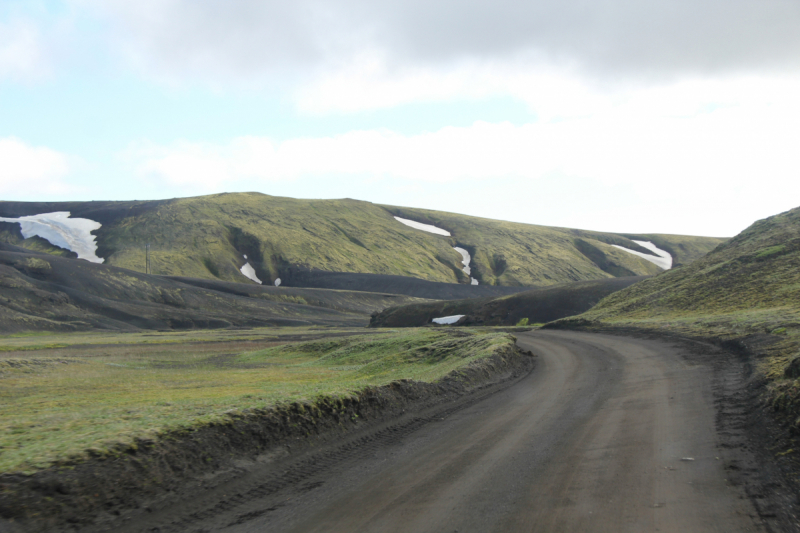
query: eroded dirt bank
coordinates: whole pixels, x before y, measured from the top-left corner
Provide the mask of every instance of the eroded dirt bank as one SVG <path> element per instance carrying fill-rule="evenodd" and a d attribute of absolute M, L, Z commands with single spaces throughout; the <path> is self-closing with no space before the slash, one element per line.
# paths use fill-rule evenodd
<path fill-rule="evenodd" d="M 460 408 L 510 384 L 533 368 L 535 358 L 515 347 L 505 352 L 474 363 L 447 376 L 435 384 L 401 381 L 382 387 L 366 389 L 357 395 L 335 398 L 312 405 L 296 403 L 263 410 L 231 413 L 226 423 L 173 434 L 158 442 L 139 440 L 135 446 L 118 450 L 112 454 L 76 464 L 63 464 L 32 475 L 12 474 L 0 475 L 0 532 L 117 530 L 125 523 L 143 521 L 143 515 L 180 507 L 181 502 L 212 494 L 244 479 L 264 479 L 288 463 L 343 439 L 369 433 L 372 439 L 382 431 L 409 431 L 426 422 L 425 410 L 448 411 Z M 274 481 L 270 487 L 280 487 L 302 480 L 303 475 L 293 474 L 290 478 Z M 275 489 L 262 486 L 258 491 L 267 494 Z"/>
<path fill-rule="evenodd" d="M 747 428 L 747 413 L 741 397 L 747 391 L 747 362 L 710 345 L 562 331 L 543 331 L 519 335 L 518 345 L 537 354 L 536 370 L 509 386 L 468 404 L 435 406 L 384 428 L 337 442 L 284 462 L 279 471 L 247 477 L 216 487 L 197 500 L 186 500 L 130 522 L 122 531 L 401 531 L 405 532 L 570 531 L 638 532 L 643 531 L 797 531 L 788 489 L 759 454 Z"/>

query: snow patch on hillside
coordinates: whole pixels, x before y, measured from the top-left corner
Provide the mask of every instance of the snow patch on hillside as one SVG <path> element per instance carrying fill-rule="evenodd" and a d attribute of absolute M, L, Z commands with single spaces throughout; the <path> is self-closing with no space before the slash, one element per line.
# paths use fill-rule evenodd
<path fill-rule="evenodd" d="M 395 216 L 394 218 L 403 224 L 416 229 L 440 235 L 451 237 L 451 233 L 446 230 L 430 225 L 406 219 Z"/>
<path fill-rule="evenodd" d="M 395 219 L 403 224 L 416 229 L 444 236 L 451 236 L 451 233 L 446 230 L 430 225 L 394 216 Z M 471 257 L 467 250 L 457 247 L 453 248 L 462 255 L 462 262 L 464 266 L 463 271 L 469 276 L 471 272 L 469 265 L 471 261 Z M 479 283 L 477 279 L 470 277 L 471 285 L 478 285 Z"/>
<path fill-rule="evenodd" d="M 445 325 L 450 325 L 455 323 L 466 315 L 450 315 L 452 316 L 441 317 L 432 319 L 433 323 Z"/>
<path fill-rule="evenodd" d="M 96 255 L 97 245 L 95 236 L 90 233 L 103 225 L 93 220 L 81 218 L 70 218 L 70 212 L 53 212 L 15 218 L 0 217 L 1 222 L 20 223 L 22 236 L 26 239 L 35 236 L 42 238 L 54 245 L 71 251 L 77 254 L 78 258 L 97 263 L 103 263 L 104 259 Z"/>
<path fill-rule="evenodd" d="M 247 261 L 241 268 L 240 270 L 242 274 L 253 281 L 259 283 L 257 284 L 262 284 L 262 282 L 257 276 L 253 266 Z M 246 254 L 242 256 L 244 259 L 248 259 Z"/>
<path fill-rule="evenodd" d="M 467 275 L 471 275 L 471 269 L 469 265 L 471 261 L 471 256 L 467 250 L 459 247 L 454 247 L 454 249 L 461 254 L 462 258 L 462 263 L 464 266 L 463 270 Z M 471 285 L 478 285 L 479 283 L 477 279 L 470 277 Z"/>
<path fill-rule="evenodd" d="M 655 264 L 664 270 L 668 270 L 672 268 L 673 258 L 669 253 L 656 247 L 651 241 L 639 241 L 633 240 L 635 243 L 652 251 L 658 255 L 658 257 L 636 251 L 617 245 L 611 245 L 617 248 L 642 258 Z"/>

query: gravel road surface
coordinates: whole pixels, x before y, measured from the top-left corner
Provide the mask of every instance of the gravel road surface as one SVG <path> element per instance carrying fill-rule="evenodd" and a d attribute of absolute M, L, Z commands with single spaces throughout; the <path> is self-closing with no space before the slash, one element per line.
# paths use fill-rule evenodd
<path fill-rule="evenodd" d="M 538 331 L 518 335 L 518 344 L 538 355 L 534 371 L 515 382 L 454 406 L 443 406 L 326 450 L 318 450 L 284 469 L 281 490 L 260 491 L 254 479 L 241 480 L 241 486 L 222 486 L 217 494 L 151 515 L 146 523 L 129 524 L 133 530 L 258 532 L 269 531 L 316 532 L 696 532 L 783 531 L 779 514 L 768 512 L 770 497 L 759 493 L 765 471 L 759 467 L 737 425 L 737 413 L 721 399 L 725 388 L 735 386 L 737 371 L 733 362 L 727 372 L 712 365 L 701 349 L 664 341 L 561 331 Z"/>

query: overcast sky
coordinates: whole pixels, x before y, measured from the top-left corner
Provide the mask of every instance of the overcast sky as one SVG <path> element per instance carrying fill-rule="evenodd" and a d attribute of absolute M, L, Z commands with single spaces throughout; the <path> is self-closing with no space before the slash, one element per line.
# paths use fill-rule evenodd
<path fill-rule="evenodd" d="M 245 0 L 0 0 L 0 200 L 156 199 L 246 190 L 302 198 L 351 198 L 531 223 L 612 231 L 730 236 L 759 219 L 800 205 L 800 3 L 796 0 L 439 0 L 295 0 L 288 2 Z"/>

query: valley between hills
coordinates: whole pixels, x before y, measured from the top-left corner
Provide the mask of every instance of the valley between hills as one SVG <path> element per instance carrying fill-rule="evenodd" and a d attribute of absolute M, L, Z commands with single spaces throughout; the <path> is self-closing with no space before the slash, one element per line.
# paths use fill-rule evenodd
<path fill-rule="evenodd" d="M 512 223 L 448 213 L 346 200 L 295 200 L 250 192 L 148 202 L 0 203 L 0 397 L 6 406 L 0 421 L 0 525 L 4 531 L 441 531 L 448 527 L 465 531 L 797 531 L 799 462 L 795 458 L 800 424 L 800 208 L 759 221 L 734 238 L 610 233 Z"/>

